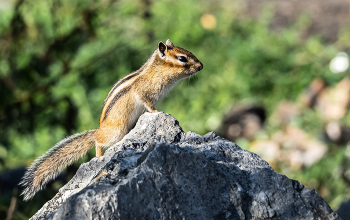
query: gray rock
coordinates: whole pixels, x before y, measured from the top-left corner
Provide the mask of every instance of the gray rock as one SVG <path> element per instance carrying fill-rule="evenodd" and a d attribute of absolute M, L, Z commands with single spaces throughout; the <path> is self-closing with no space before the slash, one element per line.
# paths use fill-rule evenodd
<path fill-rule="evenodd" d="M 337 211 L 337 213 L 343 220 L 350 219 L 350 200 L 347 201 L 342 203 Z"/>
<path fill-rule="evenodd" d="M 104 157 L 92 159 L 89 163 L 82 164 L 77 173 L 70 182 L 63 187 L 55 197 L 44 205 L 31 219 L 162 219 L 291 219 L 341 219 L 315 191 L 309 189 L 297 181 L 275 172 L 268 163 L 255 154 L 242 149 L 234 143 L 219 137 L 213 131 L 202 136 L 192 132 L 184 133 L 176 120 L 170 115 L 163 113 L 152 114 L 146 113 L 140 117 L 135 128 L 118 143 L 107 150 Z"/>

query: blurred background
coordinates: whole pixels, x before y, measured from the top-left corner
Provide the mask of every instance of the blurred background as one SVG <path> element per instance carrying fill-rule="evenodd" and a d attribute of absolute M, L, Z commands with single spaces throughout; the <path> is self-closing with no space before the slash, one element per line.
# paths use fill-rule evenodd
<path fill-rule="evenodd" d="M 70 167 L 44 190 L 37 194 L 32 201 L 24 203 L 19 195 L 22 190 L 17 185 L 25 170 L 33 161 L 66 136 L 86 130 L 97 128 L 103 102 L 114 83 L 124 76 L 138 69 L 144 63 L 157 47 L 158 42 L 170 39 L 175 45 L 190 50 L 204 65 L 204 69 L 192 78 L 181 81 L 158 106 L 158 110 L 172 114 L 180 123 L 185 132 L 192 131 L 203 134 L 213 130 L 222 136 L 235 142 L 244 149 L 255 152 L 268 162 L 276 171 L 315 189 L 343 219 L 350 219 L 350 116 L 349 112 L 350 90 L 349 64 L 350 42 L 350 0 L 283 0 L 209 0 L 205 1 L 183 0 L 137 0 L 133 1 L 119 0 L 0 0 L 0 215 L 7 219 L 28 219 L 72 177 L 80 164 L 94 157 L 94 149 L 85 157 Z"/>

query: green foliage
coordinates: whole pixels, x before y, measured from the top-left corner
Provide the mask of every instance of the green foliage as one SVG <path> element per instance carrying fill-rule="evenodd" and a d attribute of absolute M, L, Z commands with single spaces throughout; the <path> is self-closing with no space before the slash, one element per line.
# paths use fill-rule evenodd
<path fill-rule="evenodd" d="M 234 103 L 240 100 L 251 99 L 263 104 L 270 114 L 278 102 L 285 99 L 294 100 L 310 83 L 316 77 L 324 78 L 330 85 L 338 82 L 343 76 L 331 74 L 328 68 L 329 61 L 338 51 L 335 46 L 323 44 L 320 37 L 312 36 L 305 40 L 300 40 L 299 34 L 309 25 L 308 17 L 303 14 L 293 26 L 275 33 L 269 29 L 270 20 L 273 13 L 273 7 L 267 6 L 259 19 L 255 20 L 239 15 L 244 5 L 237 2 L 233 3 L 210 1 L 199 2 L 194 0 L 162 1 L 141 0 L 137 1 L 90 0 L 40 0 L 32 1 L 18 0 L 12 8 L 0 12 L 0 169 L 4 169 L 27 165 L 64 137 L 85 130 L 97 128 L 99 116 L 103 102 L 113 84 L 122 77 L 138 69 L 148 58 L 156 48 L 159 41 L 165 42 L 169 37 L 176 46 L 191 50 L 204 65 L 204 69 L 191 79 L 180 82 L 158 106 L 158 110 L 169 113 L 179 120 L 185 131 L 191 130 L 201 134 L 217 129 L 223 116 Z M 336 150 L 334 159 L 324 160 L 307 171 L 301 171 L 295 176 L 306 181 L 313 178 L 328 182 L 328 176 L 322 176 L 322 169 L 331 170 L 340 163 L 339 154 Z M 216 18 L 216 28 L 211 30 L 203 28 L 200 21 L 204 13 L 212 13 Z M 314 134 L 320 131 L 320 123 L 304 120 L 299 123 L 305 125 Z M 332 201 L 347 185 L 331 185 L 334 190 L 327 200 Z M 22 215 L 34 214 L 32 209 L 17 214 L 14 219 L 23 219 Z"/>

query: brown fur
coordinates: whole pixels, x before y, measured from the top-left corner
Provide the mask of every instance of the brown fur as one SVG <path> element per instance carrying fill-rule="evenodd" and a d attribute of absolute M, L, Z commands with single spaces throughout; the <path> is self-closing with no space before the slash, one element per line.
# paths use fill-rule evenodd
<path fill-rule="evenodd" d="M 28 200 L 50 180 L 56 177 L 61 169 L 70 164 L 83 155 L 95 144 L 97 157 L 103 155 L 102 148 L 111 146 L 119 141 L 132 129 L 140 115 L 144 112 L 145 109 L 152 113 L 157 112 L 155 106 L 179 80 L 190 76 L 201 70 L 203 67 L 202 63 L 190 52 L 182 48 L 174 46 L 169 39 L 166 43 L 160 42 L 158 48 L 140 69 L 124 77 L 115 84 L 105 99 L 100 118 L 100 124 L 98 129 L 74 135 L 63 140 L 53 147 L 44 155 L 36 160 L 27 171 L 21 183 L 22 185 L 26 187 L 23 193 L 25 195 L 24 199 Z M 179 56 L 183 56 L 187 58 L 187 62 L 182 62 L 178 60 Z"/>
<path fill-rule="evenodd" d="M 24 195 L 24 201 L 28 200 L 34 196 L 36 192 L 43 188 L 49 181 L 57 176 L 62 169 L 76 160 L 87 153 L 88 150 L 94 146 L 96 130 L 92 130 L 85 132 L 76 134 L 66 138 L 62 140 L 53 147 L 42 156 L 35 160 L 33 164 L 29 167 L 22 180 L 20 184 L 26 187 L 22 194 Z"/>

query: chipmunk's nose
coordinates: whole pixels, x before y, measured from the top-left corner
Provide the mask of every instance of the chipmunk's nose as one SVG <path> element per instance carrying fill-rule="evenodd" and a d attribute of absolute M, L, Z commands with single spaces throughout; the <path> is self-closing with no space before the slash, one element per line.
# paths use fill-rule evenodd
<path fill-rule="evenodd" d="M 203 69 L 203 65 L 200 61 L 200 66 L 198 67 L 198 71 L 202 70 Z"/>

